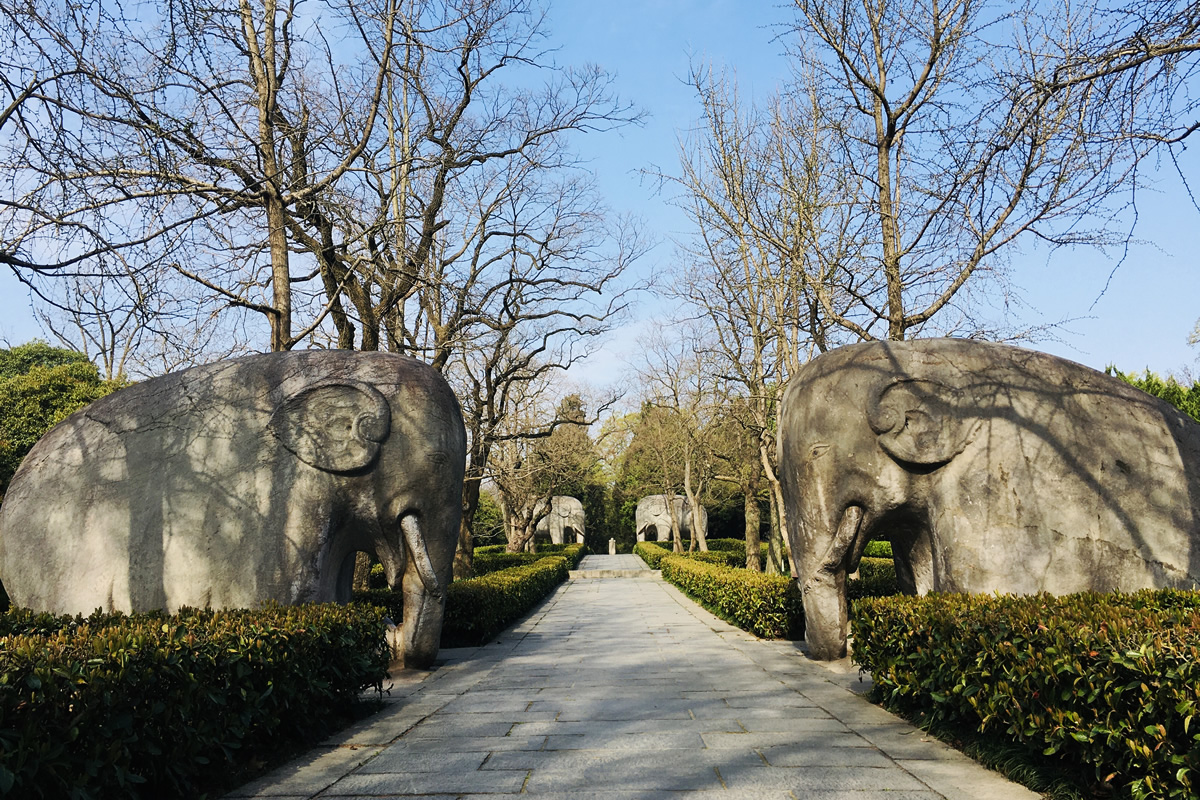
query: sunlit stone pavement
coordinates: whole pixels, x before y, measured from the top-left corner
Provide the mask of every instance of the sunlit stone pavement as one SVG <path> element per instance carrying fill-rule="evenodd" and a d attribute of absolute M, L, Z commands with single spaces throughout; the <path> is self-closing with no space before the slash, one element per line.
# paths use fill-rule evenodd
<path fill-rule="evenodd" d="M 1022 800 L 1039 796 L 994 774 L 857 695 L 868 686 L 846 662 L 829 668 L 808 660 L 795 643 L 760 641 L 709 614 L 631 556 L 588 556 L 574 575 L 526 618 L 487 647 L 444 650 L 434 671 L 398 673 L 384 710 L 273 773 L 228 795 L 232 798 L 350 798 L 383 797 L 478 798 L 518 794 L 624 800 L 628 798 L 776 798 L 926 800 Z M 627 568 L 634 577 L 581 577 L 599 572 L 619 575 Z"/>

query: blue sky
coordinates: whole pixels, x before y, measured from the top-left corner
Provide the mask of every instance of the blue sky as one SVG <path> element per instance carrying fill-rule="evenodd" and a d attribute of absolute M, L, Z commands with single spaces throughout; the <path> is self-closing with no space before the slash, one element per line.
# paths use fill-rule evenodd
<path fill-rule="evenodd" d="M 564 62 L 594 61 L 617 73 L 619 91 L 651 113 L 645 127 L 583 141 L 609 202 L 618 210 L 636 210 L 663 241 L 638 267 L 646 275 L 670 266 L 673 249 L 668 237 L 687 231 L 687 221 L 636 172 L 652 163 L 671 170 L 676 163 L 677 132 L 693 124 L 700 113 L 693 94 L 683 82 L 692 58 L 735 69 L 742 89 L 764 97 L 788 76 L 778 24 L 788 21 L 787 9 L 756 3 L 615 0 L 607 3 L 559 4 L 550 11 L 554 39 L 563 45 L 558 57 Z M 1060 340 L 1024 344 L 1101 369 L 1112 363 L 1125 370 L 1197 371 L 1199 351 L 1185 341 L 1200 314 L 1200 260 L 1195 253 L 1200 245 L 1200 213 L 1193 207 L 1177 174 L 1169 164 L 1157 172 L 1142 175 L 1158 184 L 1141 191 L 1135 243 L 1117 269 L 1118 252 L 1107 258 L 1091 249 L 1075 251 L 1010 251 L 1014 281 L 1026 305 L 1018 319 L 1027 326 L 1070 320 L 1055 333 Z M 619 361 L 635 349 L 636 323 L 623 331 L 589 365 L 588 374 L 619 372 Z M 1200 190 L 1200 145 L 1197 141 L 1179 160 L 1195 191 Z M 656 306 L 648 301 L 641 304 L 643 324 L 652 324 Z"/>
<path fill-rule="evenodd" d="M 736 69 L 743 92 L 764 96 L 788 74 L 776 25 L 789 19 L 787 9 L 766 3 L 611 0 L 603 3 L 558 1 L 550 6 L 550 42 L 560 48 L 555 57 L 560 64 L 596 63 L 615 73 L 621 96 L 650 112 L 644 127 L 579 138 L 577 145 L 594 170 L 602 190 L 614 210 L 639 214 L 659 243 L 636 268 L 644 276 L 669 268 L 673 255 L 672 236 L 686 233 L 687 221 L 637 171 L 655 165 L 670 171 L 675 168 L 677 133 L 693 124 L 699 113 L 695 98 L 683 82 L 692 59 Z M 1160 185 L 1141 192 L 1136 237 L 1146 242 L 1132 247 L 1121 266 L 1093 251 L 1010 252 L 1014 280 L 1028 306 L 1020 318 L 1029 325 L 1074 318 L 1058 334 L 1062 340 L 1027 344 L 1100 369 L 1111 362 L 1126 370 L 1198 371 L 1200 351 L 1185 342 L 1200 314 L 1200 259 L 1195 254 L 1200 241 L 1200 213 L 1189 202 L 1178 176 L 1169 167 L 1152 176 Z M 635 335 L 662 312 L 650 297 L 641 299 L 633 317 L 587 365 L 586 374 L 591 383 L 616 381 L 636 349 Z M 0 276 L 0 337 L 14 344 L 39 335 L 22 288 L 7 274 Z M 1180 161 L 1195 190 L 1200 190 L 1200 144 L 1196 142 Z"/>

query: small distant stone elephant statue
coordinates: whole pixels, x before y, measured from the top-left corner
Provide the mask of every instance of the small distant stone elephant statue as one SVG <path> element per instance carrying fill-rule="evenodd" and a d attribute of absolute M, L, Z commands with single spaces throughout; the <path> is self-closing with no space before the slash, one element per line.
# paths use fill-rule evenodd
<path fill-rule="evenodd" d="M 573 537 L 576 544 L 583 544 L 585 537 L 585 515 L 582 503 L 579 499 L 568 496 L 552 496 L 550 506 L 550 511 L 540 518 L 536 526 L 535 535 L 548 536 L 552 544 L 568 543 L 568 536 Z M 535 510 L 535 516 L 540 515 L 545 507 L 545 503 L 539 503 Z"/>
<path fill-rule="evenodd" d="M 31 450 L 13 479 L 0 512 L 0 576 L 15 605 L 59 613 L 88 613 L 97 608 L 126 611 L 176 610 L 183 606 L 221 608 L 350 600 L 355 551 L 373 553 L 381 563 L 389 586 L 402 588 L 404 612 L 400 635 L 405 666 L 428 667 L 436 656 L 460 522 L 466 438 L 458 402 L 441 375 L 417 360 L 394 354 L 330 350 L 265 354 L 206 365 L 148 380 L 97 401 L 56 426 Z"/>
<path fill-rule="evenodd" d="M 815 659 L 836 659 L 846 654 L 846 575 L 856 569 L 866 543 L 877 536 L 891 538 L 900 588 L 909 593 L 958 592 L 1065 593 L 1163 587 L 1191 588 L 1200 582 L 1200 425 L 1177 409 L 1114 378 L 1061 358 L 1008 346 L 968 340 L 934 339 L 905 342 L 875 342 L 842 347 L 813 359 L 792 377 L 783 399 L 780 444 L 780 466 L 791 551 L 798 562 L 810 653 Z"/>
<path fill-rule="evenodd" d="M 639 501 L 635 511 L 635 524 L 637 541 L 647 541 L 649 533 L 653 532 L 656 538 L 651 541 L 670 541 L 672 537 L 670 513 L 668 513 L 665 495 L 653 495 L 644 497 Z M 675 495 L 672 503 L 682 537 L 692 537 L 691 506 L 683 495 Z M 701 530 L 696 538 L 705 538 L 707 534 L 707 526 L 708 518 L 706 509 L 700 507 Z"/>

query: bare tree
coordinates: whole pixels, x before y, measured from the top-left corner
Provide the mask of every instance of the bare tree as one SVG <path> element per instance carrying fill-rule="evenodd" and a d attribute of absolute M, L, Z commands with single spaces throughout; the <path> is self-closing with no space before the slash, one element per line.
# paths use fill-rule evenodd
<path fill-rule="evenodd" d="M 510 419 L 533 386 L 560 381 L 571 365 L 588 354 L 624 310 L 626 291 L 619 284 L 625 269 L 644 251 L 638 228 L 624 220 L 610 221 L 596 199 L 590 183 L 570 175 L 552 178 L 538 169 L 528 173 L 518 161 L 511 163 L 522 179 L 507 177 L 479 188 L 498 193 L 479 192 L 475 215 L 464 215 L 476 229 L 475 244 L 462 256 L 444 260 L 446 275 L 419 291 L 423 335 L 411 339 L 410 347 L 441 366 L 462 402 L 469 440 L 463 523 L 456 565 L 459 574 L 469 574 L 473 538 L 471 527 L 482 481 L 490 473 L 489 462 L 493 446 L 500 441 L 545 437 L 568 419 L 545 418 L 535 428 L 523 430 Z M 593 414 L 605 410 L 614 399 L 598 399 Z"/>
<path fill-rule="evenodd" d="M 118 4 L 91 13 L 45 0 L 6 16 L 20 47 L 4 80 L 23 101 L 13 105 L 5 124 L 12 135 L 3 171 L 13 175 L 14 199 L 0 209 L 0 259 L 22 275 L 98 274 L 107 260 L 115 278 L 168 266 L 226 304 L 267 319 L 273 349 L 286 349 L 307 338 L 338 346 L 411 352 L 444 369 L 473 319 L 481 251 L 497 253 L 494 203 L 505 203 L 504 180 L 571 166 L 566 133 L 601 130 L 637 119 L 612 96 L 609 77 L 598 68 L 563 69 L 549 62 L 541 12 L 524 0 L 341 0 L 323 5 L 319 17 L 303 15 L 293 0 L 249 0 L 229 9 L 203 9 L 188 0 L 173 0 L 157 14 L 126 14 Z M 457 292 L 462 306 L 446 317 L 436 305 Z M 37 70 L 44 61 L 57 70 L 53 81 Z"/>
<path fill-rule="evenodd" d="M 672 476 L 678 470 L 678 489 L 682 490 L 691 516 L 692 541 L 688 547 L 708 551 L 702 518 L 703 511 L 702 498 L 713 471 L 712 435 L 718 411 L 726 399 L 723 385 L 694 326 L 674 326 L 684 332 L 676 338 L 669 340 L 661 329 L 653 330 L 642 342 L 644 364 L 639 370 L 644 392 L 643 417 L 649 412 L 654 434 L 651 439 L 662 463 L 661 477 L 674 535 L 680 548 L 672 500 L 676 484 Z"/>
<path fill-rule="evenodd" d="M 853 175 L 847 194 L 851 224 L 863 243 L 852 271 L 880 279 L 864 282 L 851 309 L 838 308 L 838 298 L 818 283 L 817 295 L 826 318 L 861 338 L 901 339 L 925 329 L 978 274 L 1001 271 L 1005 251 L 1022 238 L 1034 238 L 1056 245 L 1109 245 L 1129 238 L 1103 224 L 1121 193 L 1137 181 L 1136 165 L 1158 143 L 1180 140 L 1196 127 L 1174 122 L 1178 113 L 1193 113 L 1196 103 L 1177 94 L 1196 66 L 1194 54 L 1200 50 L 1194 3 L 1147 2 L 1111 12 L 1096 4 L 1061 5 L 1030 3 L 1014 9 L 972 0 L 929 3 L 918 0 L 887 0 L 869 5 L 796 0 L 794 59 L 821 79 L 813 101 L 830 120 L 836 140 L 829 153 L 839 176 Z"/>
<path fill-rule="evenodd" d="M 34 3 L 15 20 L 29 71 L 40 58 L 74 78 L 42 87 L 18 112 L 14 133 L 19 159 L 8 164 L 20 174 L 23 191 L 6 207 L 10 223 L 3 249 L 9 266 L 43 273 L 98 272 L 98 258 L 116 254 L 129 271 L 164 262 L 230 304 L 264 315 L 271 329 L 271 350 L 290 349 L 320 324 L 327 307 L 305 317 L 302 330 L 294 330 L 296 291 L 312 277 L 293 275 L 287 211 L 331 189 L 357 162 L 372 140 L 399 19 L 397 0 L 384 0 L 372 9 L 352 3 L 327 6 L 325 19 L 302 18 L 294 0 L 248 0 L 227 8 L 199 7 L 187 0 L 174 0 L 154 13 L 146 5 L 129 14 L 118 4 L 95 9 Z M 321 35 L 321 24 L 361 34 L 350 50 L 370 54 L 352 86 L 346 86 L 348 70 Z M 320 292 L 309 295 L 320 307 Z"/>
<path fill-rule="evenodd" d="M 705 329 L 705 350 L 709 366 L 745 405 L 739 419 L 753 434 L 759 466 L 771 492 L 772 515 L 782 514 L 781 490 L 775 468 L 775 436 L 779 399 L 788 377 L 814 353 L 845 341 L 846 332 L 829 323 L 818 299 L 818 289 L 840 298 L 838 308 L 848 310 L 863 285 L 844 267 L 852 261 L 858 245 L 845 213 L 844 182 L 830 178 L 827 123 L 812 104 L 784 96 L 771 97 L 763 109 L 740 102 L 735 81 L 727 75 L 696 69 L 691 77 L 704 113 L 700 123 L 680 144 L 680 175 L 659 175 L 682 190 L 677 201 L 694 223 L 695 236 L 680 243 L 684 266 L 668 289 Z M 769 548 L 768 571 L 777 573 L 783 565 L 782 536 L 774 535 Z M 816 88 L 809 83 L 807 99 Z M 773 532 L 784 526 L 773 522 Z"/>
<path fill-rule="evenodd" d="M 670 407 L 645 401 L 637 412 L 621 418 L 618 423 L 626 429 L 618 434 L 627 445 L 621 455 L 622 469 L 628 472 L 633 468 L 639 475 L 636 488 L 642 494 L 661 494 L 665 500 L 674 552 L 683 552 L 682 537 L 682 521 L 677 515 L 674 501 L 683 485 L 681 423 L 679 417 Z"/>
<path fill-rule="evenodd" d="M 734 485 L 742 493 L 744 514 L 744 536 L 746 544 L 746 568 L 755 571 L 762 571 L 761 547 L 761 519 L 760 497 L 762 490 L 763 467 L 760 455 L 760 437 L 751 404 L 746 397 L 730 397 L 726 401 L 713 426 L 711 438 L 714 466 L 713 479 Z M 776 562 L 776 573 L 780 566 Z"/>
<path fill-rule="evenodd" d="M 930 332 L 994 333 L 974 319 L 971 294 L 986 273 L 1003 283 L 1004 251 L 1023 236 L 1055 244 L 1107 244 L 1125 240 L 1128 234 L 1084 227 L 1136 177 L 1135 166 L 1154 146 L 1189 135 L 1195 100 L 1177 93 L 1195 68 L 1197 17 L 1195 3 L 1142 2 L 1104 13 L 1095 7 L 1030 5 L 1004 12 L 971 0 L 943 3 L 890 0 L 868 4 L 797 1 L 792 84 L 760 105 L 742 102 L 732 77 L 699 67 L 690 75 L 703 111 L 700 124 L 680 142 L 680 173 L 660 176 L 682 190 L 678 201 L 693 220 L 695 235 L 680 243 L 687 265 L 672 290 L 709 326 L 714 364 L 748 401 L 747 420 L 757 432 L 761 465 L 771 491 L 773 531 L 786 527 L 775 463 L 778 400 L 789 377 L 813 354 L 847 341 Z"/>
<path fill-rule="evenodd" d="M 462 398 L 471 444 L 457 572 L 470 574 L 471 524 L 493 444 L 513 435 L 511 398 L 582 357 L 625 306 L 620 276 L 643 249 L 636 225 L 609 216 L 568 146 L 569 135 L 637 122 L 638 114 L 615 98 L 609 76 L 597 67 L 561 68 L 552 62 L 541 10 L 524 0 L 337 0 L 323 5 L 320 17 L 303 16 L 293 0 L 251 0 L 209 13 L 189 0 L 171 0 L 157 17 L 125 15 L 117 4 L 95 15 L 37 0 L 28 13 L 11 14 L 24 60 L 11 85 L 32 87 L 14 117 L 18 132 L 3 169 L 18 189 L 13 203 L 0 208 L 0 255 L 19 274 L 137 276 L 143 282 L 167 269 L 203 288 L 211 300 L 269 320 L 272 349 L 286 349 L 306 339 L 318 345 L 402 352 L 424 359 L 445 374 Z M 61 67 L 71 79 L 47 85 L 32 66 L 44 56 Z M 136 281 L 125 285 L 127 296 L 144 298 Z M 519 435 L 548 435 L 553 419 L 540 429 Z"/>
<path fill-rule="evenodd" d="M 41 326 L 62 344 L 85 355 L 99 366 L 106 380 L 151 377 L 199 363 L 216 360 L 249 351 L 248 343 L 237 327 L 229 325 L 229 318 L 220 319 L 223 308 L 193 285 L 173 279 L 166 267 L 128 275 L 119 281 L 108 275 L 61 277 L 44 285 L 45 296 L 53 302 L 35 310 Z"/>
<path fill-rule="evenodd" d="M 613 95 L 610 76 L 597 68 L 563 69 L 549 66 L 542 15 L 525 0 L 427 3 L 410 11 L 386 86 L 387 124 L 378 142 L 363 154 L 360 170 L 341 183 L 339 190 L 298 209 L 293 221 L 294 237 L 316 256 L 323 281 L 332 299 L 339 346 L 367 349 L 384 348 L 416 354 L 443 370 L 474 318 L 472 303 L 487 283 L 493 257 L 502 257 L 506 247 L 522 245 L 526 227 L 539 224 L 546 198 L 534 198 L 529 187 L 551 172 L 576 176 L 557 183 L 559 210 L 571 205 L 573 214 L 590 214 L 580 197 L 592 191 L 567 144 L 568 133 L 606 130 L 638 120 L 638 115 Z M 552 76 L 542 85 L 529 90 L 504 83 L 507 74 L 531 66 Z M 553 254 L 554 244 L 528 242 Z"/>
<path fill-rule="evenodd" d="M 492 455 L 488 478 L 501 508 L 508 551 L 517 552 L 531 547 L 538 524 L 552 510 L 552 498 L 565 488 L 583 483 L 597 463 L 586 434 L 587 425 L 595 419 L 588 419 L 585 406 L 579 395 L 569 395 L 556 404 L 551 404 L 554 394 L 553 375 L 543 374 L 539 379 L 521 383 L 509 400 L 512 407 L 491 445 Z"/>

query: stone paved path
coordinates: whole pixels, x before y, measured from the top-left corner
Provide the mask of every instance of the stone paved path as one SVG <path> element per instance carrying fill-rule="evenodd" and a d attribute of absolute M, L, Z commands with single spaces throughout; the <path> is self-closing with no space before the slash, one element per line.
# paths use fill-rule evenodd
<path fill-rule="evenodd" d="M 1026 800 L 1037 795 L 992 773 L 855 694 L 864 686 L 845 663 L 838 673 L 806 659 L 793 643 L 760 641 L 717 619 L 653 574 L 649 577 L 572 578 L 523 621 L 486 647 L 444 651 L 435 671 L 399 674 L 384 710 L 292 763 L 228 796 L 234 798 L 493 797 L 518 794 L 619 800 L 649 798 L 865 800 L 878 797 L 893 800 Z M 587 558 L 576 575 L 641 566 Z"/>

